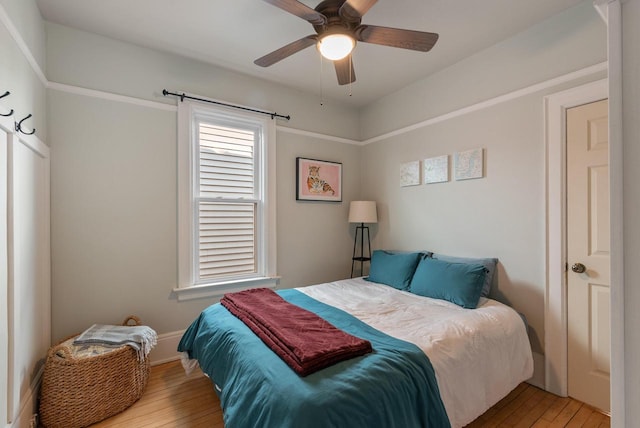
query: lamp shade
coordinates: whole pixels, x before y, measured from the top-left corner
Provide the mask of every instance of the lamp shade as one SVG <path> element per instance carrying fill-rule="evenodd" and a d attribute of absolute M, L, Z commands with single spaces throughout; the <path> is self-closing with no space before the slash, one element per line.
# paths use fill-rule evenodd
<path fill-rule="evenodd" d="M 377 223 L 377 218 L 376 201 L 351 201 L 350 205 L 349 216 L 349 223 Z"/>

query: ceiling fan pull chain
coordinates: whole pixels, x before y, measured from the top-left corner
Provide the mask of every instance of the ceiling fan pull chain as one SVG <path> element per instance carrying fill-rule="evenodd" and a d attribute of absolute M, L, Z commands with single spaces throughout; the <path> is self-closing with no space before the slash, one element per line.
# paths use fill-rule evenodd
<path fill-rule="evenodd" d="M 353 69 L 352 56 L 350 53 L 349 58 L 349 75 L 350 73 L 349 80 L 349 95 L 350 97 L 352 96 L 352 92 L 353 74 Z"/>
<path fill-rule="evenodd" d="M 324 56 L 320 55 L 320 106 L 324 106 L 324 100 L 323 81 L 323 68 L 324 64 L 323 57 Z"/>

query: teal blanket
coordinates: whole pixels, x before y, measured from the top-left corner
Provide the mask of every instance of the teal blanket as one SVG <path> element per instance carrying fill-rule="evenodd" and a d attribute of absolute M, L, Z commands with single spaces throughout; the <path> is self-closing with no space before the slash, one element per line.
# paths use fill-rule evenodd
<path fill-rule="evenodd" d="M 300 377 L 272 351 L 242 322 L 218 303 L 204 310 L 185 332 L 177 349 L 188 352 L 190 357 L 198 360 L 202 369 L 214 382 L 223 407 L 225 428 L 323 428 L 334 427 L 363 428 L 382 427 L 386 428 L 451 427 L 440 396 L 433 368 L 427 356 L 415 345 L 391 337 L 369 326 L 343 311 L 317 301 L 296 290 L 283 290 L 278 293 L 286 300 L 317 314 L 342 330 L 372 342 L 374 353 L 341 362 L 305 377 Z"/>

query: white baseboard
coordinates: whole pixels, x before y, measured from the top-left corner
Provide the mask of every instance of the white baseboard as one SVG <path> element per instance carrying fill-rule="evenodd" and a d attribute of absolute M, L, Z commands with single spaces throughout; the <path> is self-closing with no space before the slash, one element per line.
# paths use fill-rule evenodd
<path fill-rule="evenodd" d="M 38 399 L 42 378 L 44 371 L 44 365 L 42 365 L 32 382 L 28 390 L 24 394 L 21 399 L 20 410 L 18 416 L 6 428 L 31 428 L 31 424 L 32 416 L 38 412 Z"/>
<path fill-rule="evenodd" d="M 177 350 L 177 347 L 184 332 L 183 330 L 158 335 L 158 341 L 156 347 L 150 352 L 149 357 L 151 365 L 156 365 L 180 359 L 180 354 Z"/>
<path fill-rule="evenodd" d="M 545 356 L 542 354 L 533 351 L 534 372 L 533 376 L 526 382 L 530 384 L 544 390 L 545 388 Z"/>

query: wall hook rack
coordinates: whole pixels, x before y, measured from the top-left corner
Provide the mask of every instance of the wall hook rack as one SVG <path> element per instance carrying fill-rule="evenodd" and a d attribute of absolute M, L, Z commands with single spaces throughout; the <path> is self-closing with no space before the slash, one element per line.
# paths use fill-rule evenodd
<path fill-rule="evenodd" d="M 9 112 L 10 113 L 4 114 L 0 113 L 0 116 L 8 117 L 12 115 L 13 115 L 14 111 L 12 108 Z M 4 94 L 0 95 L 0 99 L 1 99 L 10 95 L 10 92 L 8 91 L 7 90 Z"/>
<path fill-rule="evenodd" d="M 24 132 L 21 128 L 23 122 L 28 119 L 32 117 L 32 114 L 30 114 L 18 122 L 15 123 L 15 130 L 21 132 L 26 135 L 33 135 L 36 131 L 35 127 L 31 132 Z"/>

